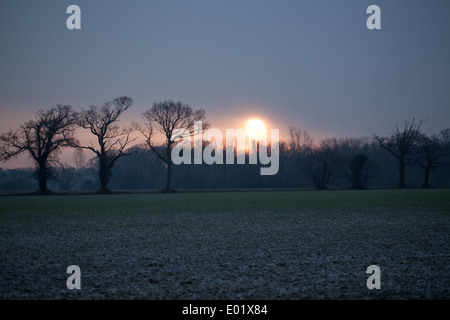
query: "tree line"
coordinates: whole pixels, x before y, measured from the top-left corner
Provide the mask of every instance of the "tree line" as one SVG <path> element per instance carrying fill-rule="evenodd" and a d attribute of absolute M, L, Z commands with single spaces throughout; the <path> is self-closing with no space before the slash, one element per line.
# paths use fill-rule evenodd
<path fill-rule="evenodd" d="M 435 172 L 435 185 L 449 186 L 450 144 L 450 128 L 429 137 L 420 130 L 424 120 L 405 121 L 402 127 L 397 125 L 386 137 L 375 134 L 366 138 L 329 138 L 315 142 L 308 132 L 296 127 L 289 127 L 289 140 L 280 142 L 280 170 L 275 176 L 260 176 L 258 167 L 247 164 L 233 165 L 210 165 L 202 164 L 174 166 L 171 157 L 171 150 L 177 143 L 172 134 L 178 129 L 187 129 L 193 134 L 194 123 L 201 120 L 205 131 L 210 125 L 206 120 L 206 113 L 203 109 L 195 110 L 188 105 L 170 100 L 155 103 L 142 114 L 144 123 L 133 123 L 127 127 L 118 125 L 121 115 L 133 105 L 131 97 L 121 96 L 99 106 L 93 105 L 76 112 L 70 105 L 58 105 L 52 108 L 38 111 L 33 119 L 21 124 L 19 128 L 0 135 L 0 160 L 6 161 L 26 153 L 34 165 L 33 169 L 0 170 L 0 188 L 22 189 L 26 186 L 37 187 L 40 194 L 49 194 L 49 188 L 62 190 L 75 189 L 95 190 L 99 193 L 109 193 L 111 189 L 159 189 L 164 192 L 172 192 L 175 187 L 181 189 L 242 188 L 314 188 L 318 189 L 337 188 L 363 189 L 369 187 L 383 187 L 395 185 L 400 189 L 408 186 L 408 173 L 413 181 L 421 180 L 420 187 L 427 188 L 432 186 L 430 180 Z M 58 159 L 63 148 L 74 148 L 73 158 L 75 167 L 61 164 Z M 95 140 L 88 145 L 80 144 L 75 132 L 77 128 L 87 129 Z M 144 139 L 144 143 L 131 145 L 137 139 L 130 136 L 133 131 L 138 132 Z M 154 138 L 158 134 L 162 135 L 164 142 L 159 142 Z M 398 180 L 394 184 L 392 179 L 396 176 Z"/>

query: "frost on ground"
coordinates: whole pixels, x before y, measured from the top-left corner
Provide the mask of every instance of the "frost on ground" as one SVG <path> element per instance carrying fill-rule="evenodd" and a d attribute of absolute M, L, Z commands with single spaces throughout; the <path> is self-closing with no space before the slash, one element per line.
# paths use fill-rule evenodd
<path fill-rule="evenodd" d="M 2 214 L 0 227 L 0 299 L 260 299 L 450 299 L 450 248 L 449 215 L 447 210 L 420 211 L 412 212 L 372 207 L 360 212 L 350 210 L 334 211 L 308 211 L 296 210 L 279 212 L 247 209 L 242 212 L 223 211 L 177 212 L 135 211 L 129 212 L 78 214 L 74 211 L 18 218 L 22 213 Z M 381 268 L 381 290 L 368 290 L 366 268 L 374 263 Z M 66 285 L 68 265 L 78 265 L 81 270 L 81 290 L 68 290 Z"/>

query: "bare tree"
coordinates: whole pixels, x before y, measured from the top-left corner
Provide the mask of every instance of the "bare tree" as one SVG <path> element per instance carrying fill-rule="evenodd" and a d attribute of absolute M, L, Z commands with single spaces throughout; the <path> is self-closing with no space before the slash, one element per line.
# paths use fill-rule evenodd
<path fill-rule="evenodd" d="M 448 165 L 448 161 L 445 160 L 448 154 L 448 149 L 446 146 L 446 141 L 445 130 L 442 130 L 440 136 L 433 135 L 430 137 L 424 136 L 420 139 L 419 146 L 419 152 L 415 158 L 416 163 L 422 168 L 424 169 L 424 181 L 421 188 L 430 188 L 430 181 L 429 183 L 430 172 L 434 169 L 446 166 Z"/>
<path fill-rule="evenodd" d="M 315 166 L 314 162 L 317 158 L 318 154 L 315 148 L 313 139 L 307 131 L 297 127 L 291 126 L 288 128 L 289 132 L 289 139 L 285 146 L 285 152 L 279 153 L 289 155 L 289 159 L 292 159 L 291 165 L 287 169 L 290 173 L 290 177 L 297 175 L 297 179 L 301 177 L 296 174 L 299 173 L 315 183 L 314 175 L 312 173 Z"/>
<path fill-rule="evenodd" d="M 353 189 L 361 189 L 365 188 L 371 179 L 375 176 L 376 170 L 376 165 L 367 155 L 369 152 L 370 147 L 369 138 L 364 137 L 362 138 L 329 138 L 321 141 L 321 148 L 327 149 L 331 154 L 333 172 L 333 176 L 337 178 L 341 177 L 345 178 L 350 182 Z"/>
<path fill-rule="evenodd" d="M 410 161 L 409 157 L 413 157 L 417 151 L 417 147 L 423 136 L 420 130 L 420 128 L 424 120 L 420 120 L 417 124 L 413 118 L 412 122 L 405 121 L 403 129 L 399 129 L 398 124 L 388 137 L 381 137 L 377 135 L 372 136 L 377 140 L 381 147 L 385 149 L 398 159 L 399 180 L 398 185 L 399 188 L 406 188 L 405 179 L 406 166 L 414 163 L 414 161 Z"/>
<path fill-rule="evenodd" d="M 30 120 L 21 125 L 19 129 L 5 133 L 0 136 L 0 160 L 6 161 L 23 153 L 27 153 L 34 163 L 36 167 L 35 173 L 39 184 L 39 194 L 45 194 L 49 193 L 47 186 L 48 179 L 51 175 L 52 167 L 57 161 L 59 155 L 62 148 L 76 145 L 77 141 L 74 135 L 76 127 L 76 115 L 71 106 L 65 105 L 56 105 L 58 106 L 45 110 L 41 110 L 37 112 L 34 120 Z"/>
<path fill-rule="evenodd" d="M 76 169 L 79 170 L 85 167 L 87 162 L 86 159 L 83 149 L 78 148 L 74 150 L 73 154 L 73 158 L 75 166 Z"/>
<path fill-rule="evenodd" d="M 305 169 L 306 177 L 312 181 L 316 189 L 323 190 L 327 189 L 327 186 L 331 179 L 336 173 L 336 154 L 333 146 L 326 139 L 321 141 L 319 146 L 314 148 L 307 156 L 305 162 Z"/>
<path fill-rule="evenodd" d="M 291 154 L 297 157 L 301 158 L 305 157 L 312 152 L 314 141 L 313 139 L 307 131 L 296 127 L 290 126 L 289 129 L 290 140 L 289 141 L 289 147 Z"/>
<path fill-rule="evenodd" d="M 440 135 L 442 138 L 444 142 L 447 146 L 450 145 L 450 128 L 446 128 L 448 129 L 444 129 L 440 131 Z"/>
<path fill-rule="evenodd" d="M 143 117 L 145 121 L 144 126 L 135 125 L 136 127 L 143 135 L 147 144 L 150 148 L 167 167 L 167 178 L 165 192 L 172 192 L 171 177 L 172 179 L 172 166 L 173 164 L 171 154 L 172 149 L 175 144 L 173 135 L 176 129 L 185 129 L 193 135 L 194 125 L 195 121 L 202 121 L 202 130 L 205 130 L 209 125 L 206 121 L 206 114 L 204 110 L 200 109 L 195 111 L 188 105 L 181 102 L 175 102 L 171 100 L 166 100 L 162 102 L 154 103 L 152 107 L 143 113 Z M 163 135 L 165 142 L 162 153 L 154 141 L 155 130 Z"/>
<path fill-rule="evenodd" d="M 126 111 L 133 103 L 132 99 L 126 96 L 122 96 L 111 101 L 104 103 L 101 107 L 92 105 L 86 109 L 82 109 L 80 115 L 79 124 L 82 128 L 87 129 L 97 138 L 98 144 L 96 148 L 91 141 L 91 146 L 83 146 L 79 145 L 78 148 L 91 150 L 97 156 L 98 162 L 98 170 L 100 185 L 99 193 L 109 193 L 110 191 L 107 187 L 112 175 L 112 170 L 116 162 L 120 157 L 131 154 L 125 151 L 126 146 L 135 140 L 130 138 L 132 128 L 120 127 L 117 123 L 122 113 Z"/>
<path fill-rule="evenodd" d="M 357 154 L 349 161 L 347 165 L 347 169 L 344 173 L 347 178 L 351 184 L 351 189 L 364 189 L 372 178 L 374 177 L 376 168 L 375 166 L 369 159 L 365 154 Z"/>

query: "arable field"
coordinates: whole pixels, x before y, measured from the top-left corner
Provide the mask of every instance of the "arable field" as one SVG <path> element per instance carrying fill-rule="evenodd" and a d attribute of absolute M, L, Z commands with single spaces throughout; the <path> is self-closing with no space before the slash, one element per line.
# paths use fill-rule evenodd
<path fill-rule="evenodd" d="M 29 196 L 0 196 L 0 299 L 288 299 L 450 299 L 450 189 L 430 190 L 310 191 L 268 192 L 221 192 L 199 193 Z M 77 264 L 81 270 L 81 290 L 68 290 L 66 268 Z M 381 268 L 381 289 L 368 290 L 366 268 L 374 264 Z"/>

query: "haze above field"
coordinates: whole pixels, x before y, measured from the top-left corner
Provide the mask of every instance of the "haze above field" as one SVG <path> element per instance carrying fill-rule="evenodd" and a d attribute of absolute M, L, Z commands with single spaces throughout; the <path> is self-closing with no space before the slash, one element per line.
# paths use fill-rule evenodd
<path fill-rule="evenodd" d="M 281 138 L 287 138 L 287 128 L 291 125 L 306 129 L 314 138 L 369 136 L 373 133 L 386 134 L 398 123 L 421 117 L 429 118 L 422 127 L 426 133 L 432 134 L 450 126 L 450 65 L 447 59 L 450 55 L 449 20 L 450 5 L 449 1 L 270 1 L 251 0 L 205 1 L 199 0 L 177 1 L 8 1 L 0 3 L 0 34 L 2 41 L 0 56 L 0 132 L 17 128 L 18 124 L 32 118 L 35 111 L 60 103 L 73 105 L 77 109 L 93 104 L 100 104 L 121 95 L 131 96 L 136 102 L 123 119 L 124 123 L 141 120 L 140 114 L 158 100 L 173 99 L 206 110 L 208 118 L 214 128 L 243 128 L 247 120 L 255 117 L 264 120 L 268 128 L 279 128 Z M 366 9 L 372 3 L 381 7 L 382 30 L 368 30 L 366 26 Z M 66 9 L 71 3 L 81 7 L 81 30 L 67 30 L 66 25 Z"/>

